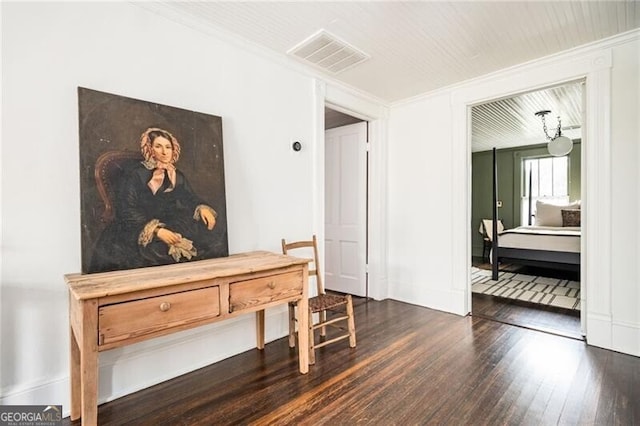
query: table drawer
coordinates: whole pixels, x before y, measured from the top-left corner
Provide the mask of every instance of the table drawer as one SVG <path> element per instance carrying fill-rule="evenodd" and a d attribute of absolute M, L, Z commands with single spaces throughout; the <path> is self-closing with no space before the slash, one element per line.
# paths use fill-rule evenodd
<path fill-rule="evenodd" d="M 99 345 L 101 345 L 155 333 L 175 327 L 219 316 L 220 312 L 219 287 L 215 286 L 206 288 L 135 300 L 100 307 L 98 320 L 99 336 Z"/>
<path fill-rule="evenodd" d="M 281 274 L 232 283 L 229 290 L 230 312 L 234 312 L 254 307 L 263 304 L 278 300 L 286 299 L 296 295 L 302 295 L 302 272 L 291 272 L 289 273 Z"/>

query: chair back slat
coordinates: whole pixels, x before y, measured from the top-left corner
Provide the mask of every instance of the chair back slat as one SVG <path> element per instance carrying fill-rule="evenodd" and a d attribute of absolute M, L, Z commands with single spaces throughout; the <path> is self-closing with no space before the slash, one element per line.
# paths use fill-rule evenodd
<path fill-rule="evenodd" d="M 318 252 L 316 235 L 313 235 L 312 240 L 298 241 L 287 243 L 284 238 L 281 241 L 283 254 L 290 254 L 291 251 L 305 248 L 312 249 L 313 255 L 313 268 L 309 267 L 308 275 L 316 277 L 317 294 L 325 294 L 324 288 L 320 271 L 319 257 Z"/>

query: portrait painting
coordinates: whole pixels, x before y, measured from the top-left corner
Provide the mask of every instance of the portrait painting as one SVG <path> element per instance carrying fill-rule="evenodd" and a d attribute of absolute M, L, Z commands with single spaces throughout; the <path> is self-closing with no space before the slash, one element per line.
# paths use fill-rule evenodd
<path fill-rule="evenodd" d="M 82 273 L 93 273 L 172 264 L 228 256 L 228 244 L 222 128 L 222 117 L 78 87 L 81 209 Z"/>

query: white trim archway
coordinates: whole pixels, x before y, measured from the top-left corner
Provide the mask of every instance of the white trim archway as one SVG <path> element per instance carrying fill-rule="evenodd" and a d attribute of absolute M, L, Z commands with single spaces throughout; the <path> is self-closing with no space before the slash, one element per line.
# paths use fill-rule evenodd
<path fill-rule="evenodd" d="M 583 324 L 588 343 L 608 348 L 612 346 L 611 319 L 611 287 L 610 200 L 611 196 L 610 179 L 610 113 L 611 95 L 610 80 L 612 57 L 610 49 L 603 49 L 596 52 L 579 53 L 546 59 L 475 82 L 472 87 L 465 87 L 452 91 L 453 134 L 452 153 L 452 197 L 454 218 L 452 254 L 452 275 L 456 294 L 460 295 L 460 314 L 470 313 L 471 307 L 470 269 L 471 249 L 471 126 L 470 109 L 472 105 L 583 78 L 586 80 L 586 106 L 583 139 L 582 162 L 583 203 L 581 280 L 583 284 L 582 307 L 586 312 L 586 320 Z"/>

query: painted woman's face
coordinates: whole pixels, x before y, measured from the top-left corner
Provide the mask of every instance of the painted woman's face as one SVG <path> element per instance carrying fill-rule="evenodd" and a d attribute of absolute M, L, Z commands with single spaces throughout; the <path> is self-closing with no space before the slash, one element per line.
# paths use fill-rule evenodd
<path fill-rule="evenodd" d="M 173 155 L 173 147 L 171 141 L 161 136 L 157 136 L 152 143 L 152 150 L 154 159 L 159 162 L 166 163 L 170 163 L 172 159 Z"/>

